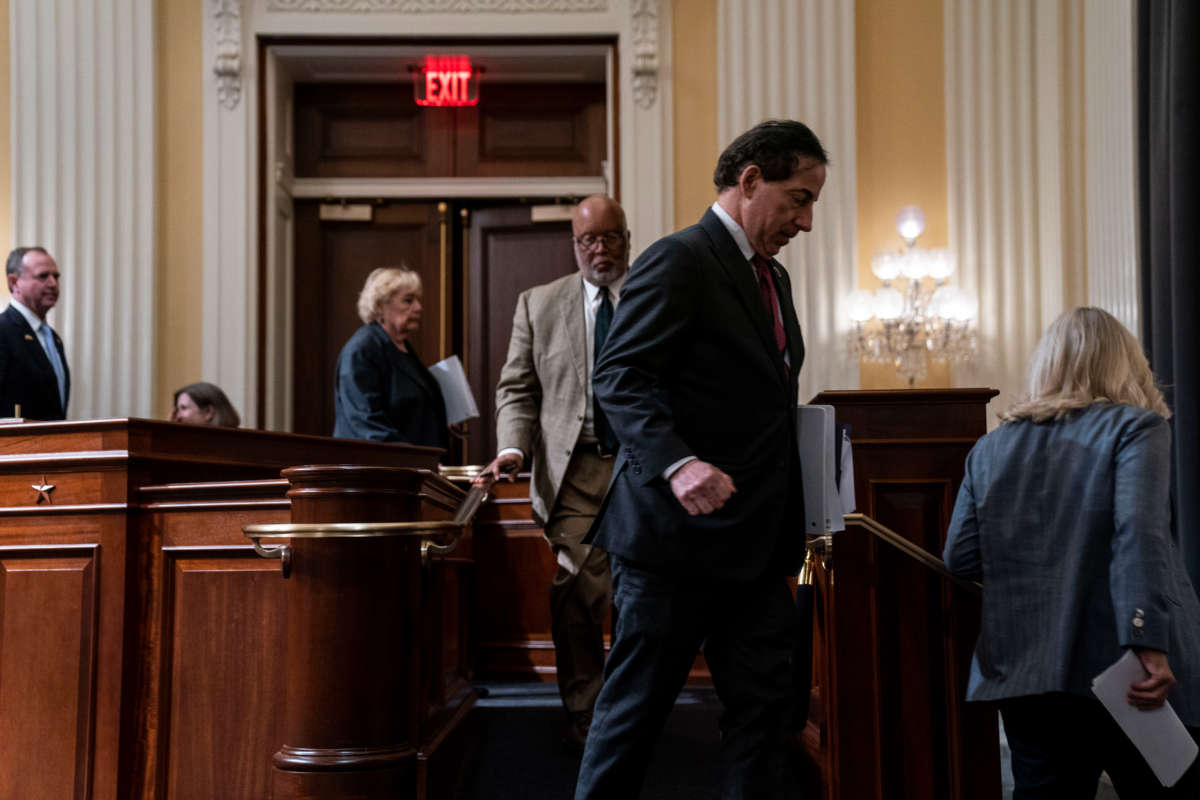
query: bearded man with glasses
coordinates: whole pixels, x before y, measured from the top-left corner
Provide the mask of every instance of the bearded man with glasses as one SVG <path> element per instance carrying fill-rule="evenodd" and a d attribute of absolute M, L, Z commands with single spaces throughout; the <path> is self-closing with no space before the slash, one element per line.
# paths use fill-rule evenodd
<path fill-rule="evenodd" d="M 558 685 L 567 714 L 566 745 L 581 753 L 603 678 L 604 654 L 603 623 L 611 603 L 611 580 L 607 553 L 583 543 L 612 475 L 613 457 L 620 445 L 602 412 L 595 404 L 591 387 L 592 368 L 606 338 L 628 265 L 629 239 L 624 211 L 612 198 L 596 194 L 581 201 L 571 215 L 577 272 L 523 292 L 518 299 L 506 362 L 502 370 L 496 396 L 498 454 L 475 481 L 482 486 L 513 475 L 528 464 L 532 473 L 530 489 L 533 518 L 543 528 L 558 565 L 549 592 Z"/>

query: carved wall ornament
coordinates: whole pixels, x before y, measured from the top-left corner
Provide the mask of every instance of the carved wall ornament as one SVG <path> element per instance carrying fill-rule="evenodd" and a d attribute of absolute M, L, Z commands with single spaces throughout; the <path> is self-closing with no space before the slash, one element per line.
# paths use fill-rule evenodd
<path fill-rule="evenodd" d="M 608 10 L 609 0 L 267 0 L 267 10 L 273 12 L 377 12 L 406 13 L 534 13 L 603 12 Z"/>
<path fill-rule="evenodd" d="M 659 72 L 658 45 L 658 26 L 659 0 L 632 0 L 633 92 L 635 102 L 643 109 L 650 109 L 656 101 Z"/>
<path fill-rule="evenodd" d="M 228 110 L 233 110 L 240 100 L 241 82 L 241 47 L 242 33 L 241 0 L 211 0 L 211 5 L 215 27 L 215 41 L 213 70 L 217 80 L 217 92 L 220 105 Z"/>

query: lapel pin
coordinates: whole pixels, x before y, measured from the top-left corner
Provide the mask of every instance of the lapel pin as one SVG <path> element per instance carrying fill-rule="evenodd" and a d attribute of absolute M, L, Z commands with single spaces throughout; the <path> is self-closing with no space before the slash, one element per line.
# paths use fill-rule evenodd
<path fill-rule="evenodd" d="M 29 341 L 33 341 L 34 340 L 34 336 L 30 334 L 25 334 L 24 336 L 25 340 Z"/>

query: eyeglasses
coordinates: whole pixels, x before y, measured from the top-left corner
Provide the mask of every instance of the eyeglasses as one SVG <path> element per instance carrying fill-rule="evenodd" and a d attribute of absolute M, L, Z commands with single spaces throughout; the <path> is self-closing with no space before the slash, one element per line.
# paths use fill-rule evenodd
<path fill-rule="evenodd" d="M 626 241 L 626 233 L 622 231 L 609 231 L 599 234 L 584 234 L 583 236 L 573 237 L 575 243 L 585 250 L 591 250 L 597 243 L 601 243 L 605 248 L 614 248 Z"/>

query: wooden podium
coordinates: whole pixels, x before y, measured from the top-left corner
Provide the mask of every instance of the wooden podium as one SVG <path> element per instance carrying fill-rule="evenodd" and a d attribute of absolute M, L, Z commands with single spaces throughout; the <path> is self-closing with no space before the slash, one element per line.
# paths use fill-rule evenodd
<path fill-rule="evenodd" d="M 997 715 L 992 708 L 964 702 L 971 654 L 978 634 L 980 603 L 979 592 L 938 572 L 941 550 L 969 450 L 986 431 L 987 402 L 997 392 L 985 389 L 825 392 L 811 402 L 834 406 L 836 422 L 850 424 L 858 515 L 847 519 L 846 530 L 810 548 L 815 599 L 812 703 L 799 745 L 815 768 L 809 795 L 824 800 L 999 800 L 1001 789 Z"/>
<path fill-rule="evenodd" d="M 0 798 L 264 798 L 288 788 L 277 755 L 297 724 L 338 729 L 333 711 L 299 713 L 295 687 L 308 679 L 287 661 L 304 637 L 320 637 L 325 658 L 306 661 L 311 670 L 352 669 L 358 680 L 339 683 L 347 697 L 322 698 L 311 709 L 358 709 L 386 678 L 381 664 L 349 664 L 345 643 L 386 641 L 386 651 L 407 664 L 398 688 L 404 737 L 395 753 L 397 797 L 433 796 L 454 765 L 441 762 L 472 703 L 466 642 L 472 560 L 469 533 L 452 556 L 425 567 L 408 542 L 397 559 L 380 561 L 373 580 L 391 585 L 390 596 L 335 589 L 300 602 L 288 593 L 315 568 L 338 570 L 338 564 L 296 552 L 294 576 L 283 579 L 280 560 L 260 558 L 241 530 L 245 525 L 294 522 L 447 520 L 464 493 L 434 472 L 439 450 L 131 419 L 0 425 Z M 299 469 L 280 477 L 281 469 L 310 464 L 353 464 L 354 468 Z M 312 796 L 354 795 L 347 785 L 314 792 Z M 390 622 L 384 607 L 396 603 L 400 622 Z M 359 746 L 354 741 L 317 746 Z"/>

